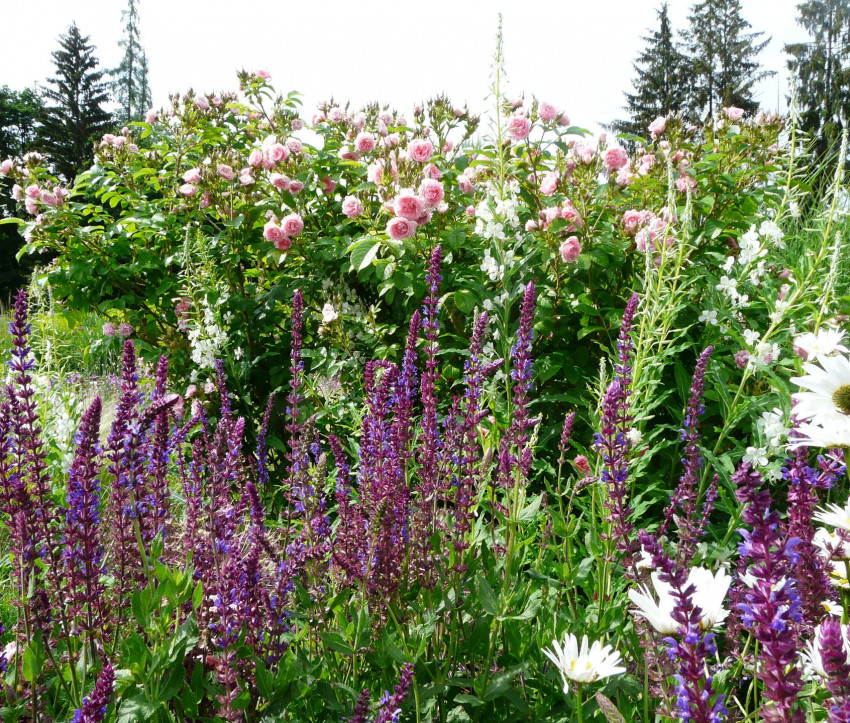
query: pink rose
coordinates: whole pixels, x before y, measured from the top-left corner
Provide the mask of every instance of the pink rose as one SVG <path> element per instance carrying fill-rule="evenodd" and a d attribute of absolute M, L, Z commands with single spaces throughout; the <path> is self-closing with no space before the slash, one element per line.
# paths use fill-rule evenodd
<path fill-rule="evenodd" d="M 570 119 L 566 113 L 562 113 L 558 119 L 558 126 L 566 127 L 570 125 Z"/>
<path fill-rule="evenodd" d="M 643 220 L 643 215 L 641 211 L 632 209 L 627 211 L 623 214 L 623 222 L 626 232 L 631 235 L 637 232 L 638 227 Z"/>
<path fill-rule="evenodd" d="M 400 135 L 397 133 L 391 133 L 382 139 L 383 145 L 388 148 L 392 148 L 398 146 L 400 139 Z"/>
<path fill-rule="evenodd" d="M 102 332 L 104 336 L 111 337 L 115 337 L 117 333 L 117 328 L 113 322 L 105 322 L 102 327 Z"/>
<path fill-rule="evenodd" d="M 618 187 L 624 187 L 634 182 L 635 176 L 631 172 L 627 165 L 618 171 L 615 177 L 615 182 Z"/>
<path fill-rule="evenodd" d="M 360 154 L 356 151 L 352 150 L 347 146 L 343 146 L 340 148 L 339 155 L 340 159 L 347 160 L 356 161 L 360 159 Z"/>
<path fill-rule="evenodd" d="M 372 163 L 367 168 L 367 181 L 380 186 L 383 174 L 383 166 L 377 163 Z"/>
<path fill-rule="evenodd" d="M 261 79 L 266 81 L 270 80 L 271 76 L 269 72 L 265 70 L 259 70 L 256 72 L 256 76 Z"/>
<path fill-rule="evenodd" d="M 112 140 L 112 144 L 114 148 L 119 149 L 125 145 L 127 140 L 125 136 L 118 135 L 120 136 L 114 136 Z"/>
<path fill-rule="evenodd" d="M 429 163 L 423 170 L 423 174 L 425 178 L 429 178 L 438 180 L 442 177 L 442 173 L 440 171 L 433 163 Z"/>
<path fill-rule="evenodd" d="M 14 184 L 12 190 L 12 198 L 17 201 L 23 200 L 24 196 L 24 190 L 19 184 Z"/>
<path fill-rule="evenodd" d="M 284 236 L 276 240 L 273 243 L 276 248 L 281 251 L 286 251 L 291 248 L 292 242 L 290 238 Z"/>
<path fill-rule="evenodd" d="M 750 358 L 750 353 L 746 350 L 740 350 L 734 354 L 734 358 L 735 362 L 739 369 L 742 369 L 746 367 Z"/>
<path fill-rule="evenodd" d="M 577 455 L 573 461 L 576 469 L 586 475 L 590 473 L 591 469 L 589 464 L 588 459 L 585 455 Z"/>
<path fill-rule="evenodd" d="M 284 217 L 281 221 L 281 226 L 285 235 L 290 236 L 297 236 L 301 234 L 304 228 L 304 222 L 298 214 L 293 213 Z"/>
<path fill-rule="evenodd" d="M 566 263 L 575 263 L 581 252 L 581 244 L 576 236 L 570 236 L 560 246 L 559 250 L 562 260 Z"/>
<path fill-rule="evenodd" d="M 607 171 L 611 173 L 624 167 L 629 163 L 628 153 L 623 148 L 614 146 L 610 148 L 605 152 L 604 159 L 604 165 Z"/>
<path fill-rule="evenodd" d="M 594 152 L 593 148 L 584 144 L 580 145 L 575 145 L 573 150 L 581 163 L 588 165 L 593 162 Z"/>
<path fill-rule="evenodd" d="M 197 187 L 191 183 L 187 183 L 180 186 L 179 192 L 183 195 L 189 197 L 194 196 L 197 191 Z"/>
<path fill-rule="evenodd" d="M 541 181 L 540 186 L 540 192 L 546 197 L 553 195 L 557 189 L 559 181 L 559 175 L 554 172 L 547 172 Z"/>
<path fill-rule="evenodd" d="M 545 102 L 541 102 L 538 107 L 538 116 L 541 120 L 548 121 L 555 120 L 558 116 L 558 110 L 552 105 Z"/>
<path fill-rule="evenodd" d="M 130 324 L 125 322 L 118 325 L 118 332 L 121 336 L 126 337 L 131 336 L 134 332 L 134 327 Z"/>
<path fill-rule="evenodd" d="M 197 183 L 201 180 L 201 176 L 200 169 L 196 167 L 188 170 L 184 173 L 182 177 L 185 183 L 189 184 L 193 184 Z"/>
<path fill-rule="evenodd" d="M 229 181 L 234 179 L 235 175 L 233 169 L 229 165 L 223 164 L 218 164 L 217 171 L 221 178 Z"/>
<path fill-rule="evenodd" d="M 658 116 L 655 120 L 650 123 L 648 127 L 649 132 L 654 136 L 663 133 L 666 129 L 666 118 L 663 116 Z"/>
<path fill-rule="evenodd" d="M 296 194 L 303 190 L 304 186 L 303 182 L 296 180 L 291 180 L 289 186 L 289 190 L 291 194 Z"/>
<path fill-rule="evenodd" d="M 415 221 L 422 213 L 424 209 L 424 204 L 422 200 L 410 190 L 403 190 L 395 200 L 393 204 L 393 209 L 396 215 L 411 221 Z"/>
<path fill-rule="evenodd" d="M 27 197 L 34 199 L 40 198 L 41 192 L 38 186 L 33 184 L 27 187 L 25 192 Z"/>
<path fill-rule="evenodd" d="M 474 206 L 471 205 L 467 207 L 465 211 L 467 216 L 471 217 L 475 217 L 476 210 Z"/>
<path fill-rule="evenodd" d="M 394 240 L 400 240 L 414 236 L 417 226 L 415 221 L 400 217 L 395 217 L 387 223 L 386 231 L 390 238 Z"/>
<path fill-rule="evenodd" d="M 253 167 L 261 167 L 263 164 L 263 153 L 258 149 L 253 149 L 249 155 L 248 160 L 248 164 Z"/>
<path fill-rule="evenodd" d="M 458 186 L 461 192 L 465 194 L 472 193 L 474 192 L 474 187 L 472 182 L 470 178 L 465 174 L 461 174 L 457 179 Z"/>
<path fill-rule="evenodd" d="M 726 107 L 721 110 L 724 116 L 731 121 L 737 121 L 741 119 L 744 114 L 744 110 L 738 107 L 733 106 L 729 107 Z"/>
<path fill-rule="evenodd" d="M 13 166 L 12 160 L 7 158 L 0 162 L 0 175 L 4 175 L 4 176 L 9 174 Z"/>
<path fill-rule="evenodd" d="M 354 218 L 362 214 L 364 210 L 363 205 L 357 197 L 349 195 L 345 197 L 342 203 L 342 212 L 349 218 Z"/>
<path fill-rule="evenodd" d="M 137 145 L 133 143 L 131 143 L 127 145 L 127 149 L 128 153 L 132 154 L 136 154 L 140 151 Z"/>
<path fill-rule="evenodd" d="M 24 202 L 25 206 L 27 212 L 33 215 L 37 214 L 39 210 L 39 205 L 37 200 L 29 197 L 27 197 Z"/>
<path fill-rule="evenodd" d="M 252 174 L 249 169 L 248 171 L 243 171 L 240 175 L 239 181 L 242 186 L 250 185 L 255 182 L 255 180 Z"/>
<path fill-rule="evenodd" d="M 41 195 L 41 200 L 46 206 L 51 207 L 56 207 L 59 203 L 59 199 L 52 193 L 48 191 L 44 191 Z"/>
<path fill-rule="evenodd" d="M 433 145 L 428 139 L 413 139 L 408 145 L 407 150 L 409 159 L 416 162 L 425 163 L 429 161 L 434 150 Z"/>
<path fill-rule="evenodd" d="M 688 190 L 692 191 L 696 188 L 697 184 L 696 180 L 692 177 L 688 175 L 681 175 L 676 181 L 676 186 L 680 193 L 684 193 L 688 191 Z"/>
<path fill-rule="evenodd" d="M 329 194 L 333 192 L 338 185 L 329 177 L 325 177 L 320 180 L 323 185 L 324 191 Z"/>
<path fill-rule="evenodd" d="M 514 140 L 521 140 L 526 138 L 530 132 L 531 124 L 529 120 L 523 115 L 515 114 L 509 117 L 507 125 L 507 132 Z"/>
<path fill-rule="evenodd" d="M 418 227 L 426 224 L 430 221 L 432 217 L 432 213 L 431 209 L 426 208 L 415 221 Z"/>
<path fill-rule="evenodd" d="M 442 154 L 446 154 L 450 152 L 454 149 L 454 143 L 451 141 L 447 140 L 444 144 L 441 150 Z"/>
<path fill-rule="evenodd" d="M 373 134 L 366 132 L 361 132 L 356 137 L 354 142 L 356 150 L 361 153 L 367 153 L 373 151 L 376 145 L 376 140 Z"/>
<path fill-rule="evenodd" d="M 574 230 L 574 229 L 583 227 L 583 219 L 573 205 L 571 201 L 567 200 L 564 204 L 559 213 L 560 217 L 568 221 L 567 230 Z"/>
<path fill-rule="evenodd" d="M 155 123 L 157 119 L 157 114 L 155 110 L 151 109 L 146 113 L 145 122 L 149 124 Z"/>
<path fill-rule="evenodd" d="M 291 151 L 284 145 L 280 143 L 273 143 L 268 150 L 268 158 L 275 163 L 280 163 L 286 161 Z"/>
<path fill-rule="evenodd" d="M 206 208 L 210 206 L 212 201 L 210 192 L 207 189 L 202 195 L 201 200 L 199 205 L 201 209 Z"/>
<path fill-rule="evenodd" d="M 281 227 L 276 224 L 272 221 L 268 221 L 264 226 L 263 235 L 266 240 L 272 243 L 274 243 L 286 237 L 286 235 Z"/>
<path fill-rule="evenodd" d="M 291 185 L 290 179 L 284 175 L 275 173 L 271 175 L 270 180 L 273 186 L 278 189 L 284 191 L 288 190 Z"/>
<path fill-rule="evenodd" d="M 300 119 L 296 118 L 291 121 L 291 131 L 297 131 L 303 129 L 304 123 Z"/>
<path fill-rule="evenodd" d="M 286 144 L 290 151 L 294 154 L 300 154 L 303 150 L 303 145 L 301 141 L 295 138 L 287 139 Z"/>
<path fill-rule="evenodd" d="M 204 96 L 197 96 L 194 101 L 195 105 L 201 110 L 208 110 L 210 106 L 208 99 Z"/>
<path fill-rule="evenodd" d="M 421 182 L 419 190 L 419 195 L 428 206 L 436 206 L 444 199 L 444 191 L 443 184 L 439 181 L 431 178 L 427 178 Z"/>
<path fill-rule="evenodd" d="M 330 121 L 336 123 L 342 122 L 344 120 L 345 116 L 344 112 L 338 107 L 332 107 L 328 112 L 327 116 Z"/>
<path fill-rule="evenodd" d="M 221 98 L 222 97 L 220 97 L 216 95 L 211 100 L 212 104 L 217 108 L 221 107 L 223 102 Z"/>

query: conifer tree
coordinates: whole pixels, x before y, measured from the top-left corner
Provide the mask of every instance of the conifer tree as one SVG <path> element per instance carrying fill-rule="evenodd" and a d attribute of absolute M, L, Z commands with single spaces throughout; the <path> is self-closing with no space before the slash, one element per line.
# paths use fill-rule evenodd
<path fill-rule="evenodd" d="M 690 28 L 684 33 L 690 55 L 693 74 L 692 98 L 689 105 L 691 114 L 698 118 L 713 117 L 722 107 L 737 106 L 750 113 L 758 109 L 758 102 L 753 99 L 754 85 L 763 78 L 774 73 L 762 70 L 757 58 L 770 39 L 760 40 L 764 32 L 747 32 L 752 26 L 742 17 L 740 0 L 703 0 L 692 6 L 689 18 Z"/>
<path fill-rule="evenodd" d="M 614 122 L 613 127 L 616 131 L 645 136 L 648 124 L 658 116 L 682 112 L 685 108 L 689 95 L 690 77 L 687 58 L 677 48 L 668 13 L 668 5 L 665 1 L 656 12 L 658 17 L 658 28 L 642 38 L 647 44 L 633 65 L 636 75 L 633 81 L 634 93 L 625 93 L 627 104 L 623 107 L 629 114 L 629 119 Z"/>
<path fill-rule="evenodd" d="M 151 104 L 151 95 L 148 79 L 148 61 L 140 41 L 139 16 L 136 0 L 128 0 L 127 7 L 121 14 L 124 21 L 124 36 L 118 45 L 125 50 L 120 64 L 111 74 L 114 78 L 113 85 L 114 96 L 119 106 L 117 114 L 119 120 L 124 123 L 142 119 Z"/>
<path fill-rule="evenodd" d="M 808 0 L 798 5 L 798 24 L 805 28 L 811 38 L 809 42 L 786 45 L 785 50 L 790 56 L 789 67 L 796 76 L 796 101 L 802 128 L 815 138 L 815 149 L 818 154 L 823 154 L 839 139 L 850 113 L 850 0 Z"/>
<path fill-rule="evenodd" d="M 61 49 L 52 53 L 57 72 L 56 77 L 46 80 L 49 85 L 43 92 L 45 107 L 40 133 L 42 145 L 57 173 L 69 181 L 92 161 L 93 155 L 93 144 L 111 125 L 111 115 L 102 107 L 109 99 L 107 85 L 103 80 L 104 71 L 98 69 L 98 61 L 94 54 L 95 47 L 89 44 L 89 37 L 83 37 L 73 22 L 66 35 L 60 36 Z"/>

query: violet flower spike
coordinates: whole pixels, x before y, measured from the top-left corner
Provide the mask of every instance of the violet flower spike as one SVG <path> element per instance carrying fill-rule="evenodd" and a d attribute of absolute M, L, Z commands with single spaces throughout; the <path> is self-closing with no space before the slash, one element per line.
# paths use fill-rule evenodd
<path fill-rule="evenodd" d="M 71 723 L 100 723 L 105 719 L 108 707 L 113 697 L 115 678 L 114 671 L 110 663 L 106 663 L 103 667 L 97 678 L 91 694 L 83 699 L 83 705 L 81 709 L 76 709 L 71 719 Z"/>

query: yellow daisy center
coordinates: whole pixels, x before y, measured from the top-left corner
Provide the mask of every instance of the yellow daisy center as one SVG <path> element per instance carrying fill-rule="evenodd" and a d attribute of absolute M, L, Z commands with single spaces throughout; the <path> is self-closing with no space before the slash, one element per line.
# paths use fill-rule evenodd
<path fill-rule="evenodd" d="M 845 384 L 836 389 L 833 394 L 832 399 L 838 411 L 846 415 L 850 415 L 850 385 Z"/>

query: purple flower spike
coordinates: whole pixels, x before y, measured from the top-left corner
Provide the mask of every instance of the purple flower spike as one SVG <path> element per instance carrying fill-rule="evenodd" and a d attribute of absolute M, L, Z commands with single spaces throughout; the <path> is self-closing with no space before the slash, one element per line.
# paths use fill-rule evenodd
<path fill-rule="evenodd" d="M 375 723 L 397 723 L 401 712 L 401 705 L 407 696 L 413 679 L 413 665 L 407 662 L 402 668 L 398 682 L 395 686 L 392 694 L 387 693 L 381 700 L 378 714 L 375 719 Z"/>
<path fill-rule="evenodd" d="M 82 709 L 76 709 L 71 719 L 71 723 L 100 723 L 105 719 L 108 706 L 112 699 L 115 679 L 114 672 L 111 664 L 107 663 L 102 669 L 97 679 L 91 695 L 84 698 Z"/>
<path fill-rule="evenodd" d="M 842 625 L 835 619 L 827 618 L 821 623 L 820 634 L 817 643 L 820 648 L 820 653 L 824 671 L 827 675 L 826 686 L 832 697 L 831 704 L 828 709 L 829 723 L 847 723 L 850 719 L 850 654 L 845 643 L 848 637 L 848 630 L 842 630 Z"/>

